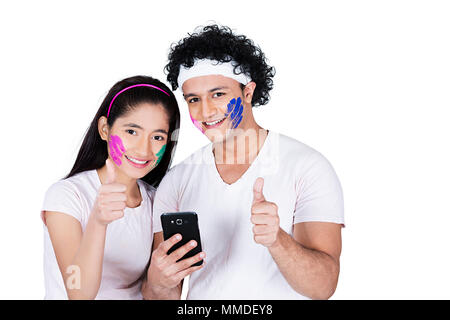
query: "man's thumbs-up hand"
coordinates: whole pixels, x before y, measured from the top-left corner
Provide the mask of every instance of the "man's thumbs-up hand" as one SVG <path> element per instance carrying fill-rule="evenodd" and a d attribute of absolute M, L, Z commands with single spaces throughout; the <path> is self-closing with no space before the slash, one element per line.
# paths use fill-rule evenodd
<path fill-rule="evenodd" d="M 127 198 L 125 191 L 126 191 L 126 185 L 122 184 L 116 182 L 117 175 L 114 163 L 109 158 L 105 162 L 107 175 L 105 182 L 99 189 L 92 213 L 94 219 L 101 224 L 106 225 L 113 221 L 123 217 Z"/>
<path fill-rule="evenodd" d="M 251 221 L 254 225 L 253 230 L 254 238 L 255 242 L 263 245 L 270 248 L 277 240 L 278 234 L 280 227 L 279 225 L 278 206 L 274 203 L 266 201 L 263 192 L 264 182 L 264 178 L 257 178 L 253 187 L 253 200 L 251 210 Z"/>

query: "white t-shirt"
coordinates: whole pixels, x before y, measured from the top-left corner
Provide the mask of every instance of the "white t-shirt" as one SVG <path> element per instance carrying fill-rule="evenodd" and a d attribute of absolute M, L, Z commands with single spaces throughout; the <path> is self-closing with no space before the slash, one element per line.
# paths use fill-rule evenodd
<path fill-rule="evenodd" d="M 309 221 L 320 221 L 344 224 L 343 196 L 341 186 L 333 168 L 323 155 L 306 145 L 289 137 L 270 131 L 257 157 L 240 179 L 229 185 L 222 180 L 215 165 L 212 144 L 205 146 L 168 172 L 159 187 L 155 195 L 153 223 L 155 233 L 162 231 L 160 216 L 163 212 L 193 211 L 197 213 L 203 252 L 207 253 L 205 267 L 190 276 L 187 299 L 308 299 L 293 290 L 282 275 L 267 248 L 254 242 L 252 229 L 253 225 L 250 221 L 254 182 L 259 176 L 264 178 L 263 193 L 267 201 L 277 203 L 281 229 L 292 235 L 294 224 Z"/>
<path fill-rule="evenodd" d="M 153 238 L 152 225 L 152 205 L 156 189 L 141 180 L 137 180 L 142 198 L 141 204 L 135 208 L 125 208 L 123 218 L 114 221 L 108 225 L 106 235 L 101 284 L 96 299 L 142 299 L 141 290 L 141 281 L 135 282 L 144 272 L 150 257 Z M 46 193 L 42 210 L 60 212 L 72 216 L 79 221 L 84 232 L 101 183 L 96 170 L 90 170 L 75 175 L 67 179 L 61 180 L 52 185 Z M 46 292 L 45 299 L 68 299 L 61 273 L 59 269 L 47 227 L 44 220 L 44 271 Z"/>

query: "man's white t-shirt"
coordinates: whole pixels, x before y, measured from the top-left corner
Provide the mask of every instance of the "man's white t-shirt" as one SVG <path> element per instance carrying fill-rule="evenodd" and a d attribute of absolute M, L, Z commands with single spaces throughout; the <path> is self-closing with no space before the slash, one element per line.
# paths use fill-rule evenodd
<path fill-rule="evenodd" d="M 240 179 L 231 184 L 224 183 L 215 166 L 212 144 L 203 147 L 167 173 L 155 195 L 153 223 L 155 233 L 162 231 L 160 217 L 163 212 L 192 211 L 197 212 L 203 252 L 206 252 L 205 267 L 191 274 L 187 299 L 308 299 L 293 290 L 282 275 L 267 248 L 254 242 L 252 229 L 253 225 L 250 221 L 254 182 L 259 176 L 264 178 L 263 193 L 266 200 L 277 204 L 281 228 L 292 236 L 293 224 L 310 221 L 318 221 L 344 224 L 343 196 L 341 186 L 333 168 L 324 156 L 307 145 L 286 136 L 270 131 L 257 157 Z"/>
<path fill-rule="evenodd" d="M 152 205 L 156 189 L 141 180 L 137 180 L 142 198 L 141 204 L 135 208 L 125 208 L 123 218 L 114 221 L 108 225 L 106 235 L 101 284 L 96 299 L 142 299 L 141 290 L 141 281 L 137 281 L 144 272 L 150 257 L 153 238 L 152 225 Z M 67 179 L 60 180 L 51 186 L 46 193 L 42 211 L 55 211 L 70 215 L 79 221 L 84 232 L 99 189 L 101 185 L 97 170 L 90 170 L 75 175 Z M 44 270 L 46 294 L 44 299 L 68 299 L 61 273 L 59 269 L 47 227 L 44 220 Z"/>

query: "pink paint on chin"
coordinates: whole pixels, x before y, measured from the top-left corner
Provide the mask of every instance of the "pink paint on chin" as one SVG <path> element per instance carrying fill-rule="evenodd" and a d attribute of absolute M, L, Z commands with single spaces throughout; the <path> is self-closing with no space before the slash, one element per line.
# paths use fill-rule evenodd
<path fill-rule="evenodd" d="M 196 120 L 190 115 L 191 120 L 196 127 L 203 133 L 204 133 L 204 130 L 202 126 L 199 121 Z"/>
<path fill-rule="evenodd" d="M 122 164 L 121 158 L 123 154 L 125 151 L 122 141 L 119 136 L 113 134 L 110 138 L 109 148 L 111 157 L 115 163 L 119 166 Z"/>

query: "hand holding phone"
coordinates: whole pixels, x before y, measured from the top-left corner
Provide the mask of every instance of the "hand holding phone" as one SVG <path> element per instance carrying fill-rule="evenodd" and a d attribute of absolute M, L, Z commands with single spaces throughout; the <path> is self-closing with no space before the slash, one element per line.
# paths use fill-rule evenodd
<path fill-rule="evenodd" d="M 148 282 L 148 286 L 152 287 L 154 292 L 164 290 L 176 288 L 185 277 L 198 270 L 203 268 L 205 253 L 201 251 L 201 246 L 197 223 L 197 219 L 190 213 L 186 216 L 180 217 L 176 212 L 174 217 L 173 214 L 163 214 L 165 218 L 161 217 L 163 228 L 163 236 L 165 240 L 161 242 L 153 252 L 147 274 Z M 175 219 L 183 219 L 183 217 L 189 221 L 182 223 Z M 167 227 L 167 224 L 175 226 Z"/>

